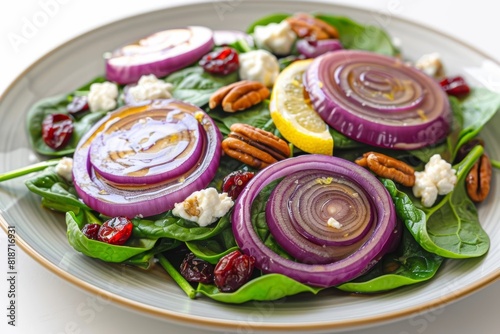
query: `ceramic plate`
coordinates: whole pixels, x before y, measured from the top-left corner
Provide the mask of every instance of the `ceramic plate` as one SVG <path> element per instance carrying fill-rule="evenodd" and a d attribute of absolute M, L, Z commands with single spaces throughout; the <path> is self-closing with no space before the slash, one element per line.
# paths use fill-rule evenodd
<path fill-rule="evenodd" d="M 224 305 L 205 298 L 189 300 L 161 268 L 148 271 L 103 263 L 86 257 L 74 251 L 67 242 L 64 217 L 40 208 L 40 198 L 27 191 L 21 178 L 0 184 L 0 222 L 5 231 L 8 225 L 15 225 L 20 244 L 25 251 L 47 268 L 76 285 L 117 303 L 145 313 L 189 326 L 193 325 L 229 332 L 284 331 L 316 332 L 352 328 L 394 319 L 449 303 L 475 291 L 499 277 L 500 249 L 494 246 L 500 244 L 500 208 L 492 201 L 499 195 L 500 183 L 499 172 L 495 171 L 492 193 L 480 209 L 480 218 L 491 239 L 492 248 L 484 258 L 474 260 L 448 261 L 433 280 L 427 283 L 373 296 L 354 296 L 337 294 L 330 291 L 317 296 L 301 295 L 274 302 L 245 304 L 240 306 Z M 25 123 L 26 111 L 39 98 L 68 92 L 104 72 L 102 54 L 122 44 L 162 29 L 190 25 L 204 25 L 216 29 L 245 29 L 250 22 L 264 15 L 276 12 L 316 11 L 346 15 L 360 22 L 380 25 L 401 41 L 404 55 L 414 59 L 423 54 L 436 51 L 440 53 L 449 73 L 461 73 L 475 85 L 485 85 L 493 89 L 500 78 L 498 65 L 482 54 L 458 41 L 421 26 L 392 17 L 388 19 L 376 13 L 323 3 L 286 1 L 238 1 L 237 10 L 223 12 L 215 10 L 213 3 L 207 3 L 167 9 L 134 17 L 105 26 L 83 35 L 56 49 L 38 61 L 20 76 L 1 98 L 0 114 L 0 173 L 33 163 L 38 159 L 28 145 Z M 500 114 L 483 131 L 490 155 L 498 159 L 500 155 L 500 143 L 494 137 L 495 129 L 500 128 Z"/>

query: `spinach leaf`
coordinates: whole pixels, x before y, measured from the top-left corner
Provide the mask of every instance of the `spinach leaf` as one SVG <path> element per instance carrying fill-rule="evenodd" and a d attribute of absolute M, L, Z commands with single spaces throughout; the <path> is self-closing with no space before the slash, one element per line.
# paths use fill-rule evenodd
<path fill-rule="evenodd" d="M 234 82 L 238 81 L 238 73 L 234 72 L 225 76 L 218 76 L 207 73 L 201 66 L 194 65 L 175 72 L 166 77 L 164 81 L 171 83 L 173 86 L 172 94 L 175 99 L 178 99 L 195 105 L 201 107 L 207 104 L 211 95 L 218 89 Z"/>
<path fill-rule="evenodd" d="M 370 51 L 392 56 L 399 54 L 399 50 L 393 45 L 389 36 L 384 30 L 373 25 L 362 25 L 347 17 L 319 14 L 315 16 L 336 28 L 339 33 L 339 38 L 344 48 L 349 49 L 354 49 Z M 278 13 L 263 17 L 253 23 L 247 28 L 247 32 L 251 34 L 257 25 L 267 25 L 271 23 L 278 23 L 292 15 L 282 13 Z"/>
<path fill-rule="evenodd" d="M 367 273 L 349 282 L 337 286 L 338 289 L 349 292 L 368 293 L 380 292 L 394 289 L 399 287 L 418 283 L 426 281 L 432 278 L 435 274 L 443 261 L 443 258 L 433 253 L 428 252 L 421 247 L 406 228 L 403 228 L 403 235 L 400 246 L 396 252 L 385 256 Z"/>
<path fill-rule="evenodd" d="M 491 91 L 485 88 L 473 88 L 467 97 L 459 103 L 456 101 L 452 102 L 455 117 L 458 121 L 458 134 L 454 134 L 448 138 L 448 145 L 454 159 L 458 150 L 461 146 L 478 135 L 485 125 L 496 113 L 500 108 L 500 94 Z"/>
<path fill-rule="evenodd" d="M 210 298 L 220 302 L 235 304 L 239 304 L 251 301 L 271 301 L 305 292 L 316 294 L 323 289 L 309 286 L 296 281 L 284 275 L 278 274 L 266 274 L 249 281 L 234 292 L 228 293 L 220 292 L 215 285 L 199 284 L 196 291 Z"/>
<path fill-rule="evenodd" d="M 225 229 L 219 234 L 213 238 L 208 239 L 204 240 L 197 240 L 189 241 L 185 243 L 189 250 L 192 252 L 198 257 L 210 263 L 215 264 L 219 261 L 220 258 L 239 248 L 236 243 L 230 226 Z"/>
<path fill-rule="evenodd" d="M 45 117 L 50 114 L 68 114 L 66 107 L 70 102 L 74 95 L 87 95 L 91 84 L 105 81 L 103 77 L 98 77 L 81 87 L 67 95 L 58 95 L 40 100 L 32 106 L 28 112 L 27 119 L 27 125 L 30 143 L 36 152 L 46 156 L 59 157 L 69 155 L 73 153 L 78 143 L 85 133 L 87 133 L 93 125 L 103 117 L 107 112 L 102 111 L 98 112 L 85 112 L 79 115 L 72 115 L 74 129 L 70 140 L 66 146 L 59 150 L 55 150 L 45 144 L 42 137 L 42 123 Z"/>
<path fill-rule="evenodd" d="M 391 180 L 381 180 L 389 192 L 395 204 L 397 215 L 405 224 L 415 239 L 425 250 L 447 258 L 469 258 L 482 256 L 488 251 L 490 243 L 488 236 L 481 226 L 478 217 L 477 210 L 473 202 L 469 199 L 465 189 L 465 180 L 468 172 L 475 162 L 481 155 L 483 151 L 482 147 L 476 146 L 467 156 L 464 160 L 454 167 L 457 171 L 457 182 L 454 191 L 446 195 L 436 204 L 430 208 L 423 208 L 414 197 L 399 190 Z"/>
<path fill-rule="evenodd" d="M 154 262 L 155 255 L 159 254 L 166 251 L 173 249 L 181 245 L 181 243 L 177 240 L 165 238 L 160 238 L 153 248 L 137 255 L 131 257 L 123 262 L 123 264 L 136 266 L 146 270 L 150 268 Z"/>
<path fill-rule="evenodd" d="M 272 132 L 276 131 L 270 115 L 269 106 L 269 100 L 266 100 L 248 109 L 234 113 L 225 112 L 220 108 L 207 111 L 211 118 L 215 120 L 222 134 L 225 136 L 229 135 L 231 125 L 235 123 L 243 123 Z"/>
<path fill-rule="evenodd" d="M 340 40 L 344 48 L 349 49 L 353 49 L 369 51 L 392 56 L 399 54 L 399 50 L 393 45 L 389 36 L 384 30 L 373 25 L 362 25 L 347 17 L 320 14 L 315 16 L 335 27 L 339 31 Z"/>
<path fill-rule="evenodd" d="M 127 241 L 125 245 L 114 245 L 95 240 L 89 239 L 83 234 L 81 230 L 86 223 L 89 212 L 81 210 L 79 214 L 70 211 L 66 213 L 67 235 L 70 245 L 77 251 L 87 256 L 100 259 L 107 262 L 119 263 L 145 252 L 153 248 L 157 241 L 157 239 L 138 238 L 133 236 Z"/>
<path fill-rule="evenodd" d="M 62 212 L 73 211 L 77 208 L 86 210 L 90 210 L 84 203 L 80 201 L 73 185 L 69 182 L 57 174 L 54 167 L 49 167 L 32 177 L 26 180 L 25 183 L 26 187 L 32 192 L 42 197 L 44 206 Z"/>
<path fill-rule="evenodd" d="M 230 224 L 229 213 L 227 214 L 216 222 L 206 227 L 199 226 L 198 224 L 176 217 L 169 213 L 164 218 L 156 220 L 138 219 L 133 219 L 132 221 L 134 225 L 133 231 L 133 235 L 137 237 L 144 238 L 158 239 L 159 238 L 169 238 L 185 242 L 187 241 L 208 239 L 218 234 Z"/>

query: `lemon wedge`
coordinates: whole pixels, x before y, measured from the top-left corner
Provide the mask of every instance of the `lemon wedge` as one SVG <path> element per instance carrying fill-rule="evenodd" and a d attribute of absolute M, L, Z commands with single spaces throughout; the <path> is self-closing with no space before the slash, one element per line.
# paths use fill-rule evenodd
<path fill-rule="evenodd" d="M 327 124 L 321 118 L 313 108 L 310 103 L 307 93 L 304 88 L 302 77 L 312 60 L 313 59 L 306 59 L 293 62 L 280 73 L 273 86 L 270 103 L 270 113 L 273 121 L 280 132 L 285 139 L 303 151 L 308 153 L 315 154 L 332 155 L 334 143 Z"/>

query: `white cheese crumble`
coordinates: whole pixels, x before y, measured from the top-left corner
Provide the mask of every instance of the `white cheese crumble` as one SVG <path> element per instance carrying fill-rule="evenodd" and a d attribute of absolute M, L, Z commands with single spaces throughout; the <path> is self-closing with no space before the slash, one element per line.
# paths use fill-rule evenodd
<path fill-rule="evenodd" d="M 436 200 L 438 195 L 445 195 L 449 193 L 453 190 L 457 180 L 456 172 L 448 162 L 441 158 L 440 154 L 434 154 L 425 166 L 424 172 L 415 172 L 415 178 L 416 176 L 415 184 L 412 189 L 414 195 L 421 198 L 422 205 L 426 207 L 431 207 Z"/>
<path fill-rule="evenodd" d="M 440 54 L 436 52 L 432 53 L 421 56 L 416 62 L 414 66 L 418 69 L 422 71 L 428 75 L 432 77 L 438 77 L 442 76 L 443 72 L 443 66 L 441 60 Z"/>
<path fill-rule="evenodd" d="M 240 66 L 239 73 L 241 80 L 259 81 L 267 87 L 272 87 L 280 71 L 279 63 L 276 57 L 268 51 L 264 50 L 253 50 L 239 55 Z"/>
<path fill-rule="evenodd" d="M 157 99 L 168 99 L 172 97 L 171 92 L 173 85 L 157 78 L 154 74 L 150 74 L 141 76 L 141 77 L 136 85 L 129 88 L 128 93 L 133 97 L 135 101 L 141 101 Z"/>
<path fill-rule="evenodd" d="M 227 193 L 219 194 L 215 188 L 208 188 L 193 193 L 181 203 L 175 203 L 172 213 L 176 216 L 198 223 L 201 226 L 208 226 L 224 215 L 230 210 L 234 203 Z"/>
<path fill-rule="evenodd" d="M 344 226 L 334 218 L 332 217 L 330 217 L 327 222 L 327 225 L 334 228 L 339 229 L 340 229 Z"/>
<path fill-rule="evenodd" d="M 88 101 L 89 107 L 91 111 L 108 111 L 112 110 L 117 107 L 118 88 L 115 83 L 107 82 L 101 83 L 93 83 L 90 87 L 90 91 L 88 97 Z"/>
<path fill-rule="evenodd" d="M 290 25 L 285 19 L 279 23 L 271 23 L 265 26 L 256 26 L 253 35 L 255 42 L 259 48 L 264 48 L 277 55 L 286 55 L 290 54 L 293 45 L 297 37 Z"/>
<path fill-rule="evenodd" d="M 60 176 L 70 182 L 73 180 L 72 172 L 73 164 L 73 159 L 68 157 L 63 157 L 57 164 L 55 167 L 55 172 Z"/>

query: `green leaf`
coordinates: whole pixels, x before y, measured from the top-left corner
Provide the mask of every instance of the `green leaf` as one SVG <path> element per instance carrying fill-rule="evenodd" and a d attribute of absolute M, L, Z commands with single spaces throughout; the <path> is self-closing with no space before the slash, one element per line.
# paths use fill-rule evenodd
<path fill-rule="evenodd" d="M 165 81 L 171 83 L 173 86 L 172 94 L 175 99 L 178 99 L 195 105 L 201 107 L 207 104 L 212 94 L 218 89 L 234 82 L 238 81 L 238 73 L 234 72 L 225 76 L 216 76 L 205 72 L 201 66 L 195 65 L 182 69 L 171 74 L 165 78 Z"/>
<path fill-rule="evenodd" d="M 389 192 L 395 204 L 397 215 L 405 224 L 415 239 L 425 250 L 447 258 L 470 258 L 482 256 L 488 251 L 490 244 L 489 237 L 480 225 L 477 210 L 472 202 L 468 197 L 465 188 L 465 181 L 467 173 L 475 162 L 481 155 L 483 151 L 482 147 L 476 146 L 464 160 L 455 167 L 458 179 L 454 191 L 442 197 L 440 201 L 431 208 L 425 208 L 414 202 L 409 195 L 399 190 L 391 180 L 382 180 Z"/>
<path fill-rule="evenodd" d="M 189 250 L 194 253 L 194 255 L 210 263 L 215 264 L 224 256 L 239 248 L 238 247 L 233 235 L 231 226 L 229 226 L 220 233 L 212 238 L 203 240 L 195 240 L 189 241 L 185 243 Z"/>
<path fill-rule="evenodd" d="M 239 304 L 251 301 L 271 301 L 305 292 L 316 294 L 323 289 L 321 288 L 308 286 L 281 274 L 267 274 L 254 279 L 241 286 L 237 291 L 229 293 L 220 292 L 215 285 L 199 284 L 196 291 L 210 298 L 220 302 L 235 304 Z"/>
<path fill-rule="evenodd" d="M 438 270 L 443 261 L 443 258 L 433 253 L 425 251 L 415 240 L 409 231 L 403 227 L 403 236 L 399 248 L 395 253 L 387 254 L 367 273 L 350 282 L 339 285 L 337 288 L 343 291 L 362 293 L 371 293 L 387 291 L 404 286 L 423 282 L 432 278 Z"/>
<path fill-rule="evenodd" d="M 269 100 L 266 100 L 248 109 L 234 113 L 225 112 L 219 108 L 208 111 L 209 116 L 216 121 L 221 132 L 225 136 L 229 135 L 231 125 L 238 123 L 244 123 L 273 133 L 275 129 L 274 123 L 272 123 L 269 108 Z"/>
<path fill-rule="evenodd" d="M 89 239 L 83 234 L 81 230 L 85 224 L 85 211 L 81 211 L 78 215 L 70 211 L 66 213 L 67 235 L 70 245 L 77 251 L 87 256 L 100 259 L 104 261 L 118 263 L 123 262 L 132 257 L 149 250 L 156 244 L 157 239 L 151 239 L 131 237 L 125 245 L 114 245 L 95 240 Z"/>
<path fill-rule="evenodd" d="M 279 23 L 292 15 L 285 13 L 276 13 L 274 14 L 268 15 L 261 18 L 255 21 L 247 28 L 247 33 L 251 35 L 254 31 L 256 26 L 267 26 L 268 24 L 275 23 Z"/>
<path fill-rule="evenodd" d="M 230 224 L 229 213 L 217 221 L 217 222 L 205 227 L 200 226 L 195 223 L 168 214 L 165 218 L 156 220 L 138 219 L 133 219 L 132 221 L 134 225 L 133 234 L 138 237 L 155 239 L 162 238 L 169 238 L 185 242 L 187 241 L 208 239 L 218 234 Z"/>
<path fill-rule="evenodd" d="M 399 50 L 392 44 L 391 39 L 384 29 L 371 25 L 362 25 L 349 18 L 345 17 L 320 14 L 315 16 L 326 22 L 334 27 L 338 30 L 341 42 L 344 48 L 370 51 L 391 56 L 399 55 Z"/>
<path fill-rule="evenodd" d="M 25 183 L 26 187 L 32 192 L 40 196 L 45 199 L 47 204 L 52 203 L 57 204 L 57 206 L 47 206 L 60 211 L 73 211 L 74 207 L 87 210 L 89 209 L 78 197 L 74 186 L 69 182 L 57 174 L 54 166 L 47 168 L 41 172 L 26 180 Z"/>

